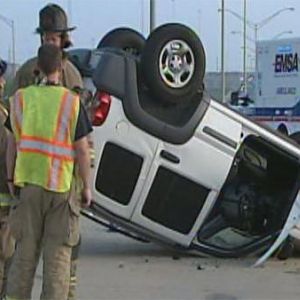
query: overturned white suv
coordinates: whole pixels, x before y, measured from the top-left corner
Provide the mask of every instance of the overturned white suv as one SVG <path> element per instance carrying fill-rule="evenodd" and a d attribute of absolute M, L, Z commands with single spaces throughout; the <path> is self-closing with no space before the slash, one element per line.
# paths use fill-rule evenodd
<path fill-rule="evenodd" d="M 226 106 L 210 98 L 202 85 L 205 71 L 205 54 L 201 42 L 194 32 L 181 24 L 166 24 L 152 32 L 146 41 L 137 32 L 127 29 L 117 29 L 108 34 L 96 50 L 89 53 L 88 61 L 97 56 L 97 67 L 91 73 L 97 92 L 93 104 L 94 143 L 96 154 L 93 182 L 94 203 L 89 213 L 94 219 L 110 221 L 120 231 L 142 239 L 156 241 L 181 250 L 194 251 L 224 257 L 236 257 L 256 253 L 265 253 L 257 263 L 261 263 L 279 247 L 291 233 L 295 237 L 299 232 L 295 227 L 300 221 L 300 150 L 296 143 L 280 134 L 257 124 Z M 132 48 L 138 51 L 125 51 Z"/>

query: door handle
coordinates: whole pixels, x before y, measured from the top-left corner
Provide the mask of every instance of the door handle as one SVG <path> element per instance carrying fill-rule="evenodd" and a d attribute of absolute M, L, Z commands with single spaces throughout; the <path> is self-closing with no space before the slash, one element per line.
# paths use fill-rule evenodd
<path fill-rule="evenodd" d="M 171 153 L 165 150 L 163 150 L 160 152 L 160 156 L 165 159 L 173 163 L 178 164 L 180 163 L 180 161 L 179 157 L 178 157 Z"/>

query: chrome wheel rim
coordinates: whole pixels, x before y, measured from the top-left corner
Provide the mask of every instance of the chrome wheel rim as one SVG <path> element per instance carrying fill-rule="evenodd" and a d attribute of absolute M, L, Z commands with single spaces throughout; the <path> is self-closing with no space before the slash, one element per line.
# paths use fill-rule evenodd
<path fill-rule="evenodd" d="M 190 81 L 194 73 L 195 69 L 195 60 L 193 52 L 189 45 L 185 41 L 181 40 L 171 40 L 163 47 L 159 57 L 159 69 L 160 75 L 165 84 L 169 87 L 177 89 L 185 87 Z"/>

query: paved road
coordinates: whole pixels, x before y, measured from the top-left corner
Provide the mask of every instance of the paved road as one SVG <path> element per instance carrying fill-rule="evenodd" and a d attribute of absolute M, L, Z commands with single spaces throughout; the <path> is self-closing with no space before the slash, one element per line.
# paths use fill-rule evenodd
<path fill-rule="evenodd" d="M 165 300 L 234 300 L 238 299 L 245 300 L 300 300 L 300 258 L 295 258 L 282 262 L 275 260 L 271 260 L 262 268 L 255 269 L 250 267 L 254 259 L 226 260 L 188 256 L 181 256 L 170 251 L 153 244 L 144 244 L 133 241 L 116 233 L 108 232 L 101 226 L 84 219 L 82 223 L 83 243 L 79 268 L 80 283 L 78 292 L 80 300 L 154 300 L 158 299 Z M 36 277 L 36 284 L 34 295 L 36 300 L 40 288 L 41 278 L 40 268 Z"/>

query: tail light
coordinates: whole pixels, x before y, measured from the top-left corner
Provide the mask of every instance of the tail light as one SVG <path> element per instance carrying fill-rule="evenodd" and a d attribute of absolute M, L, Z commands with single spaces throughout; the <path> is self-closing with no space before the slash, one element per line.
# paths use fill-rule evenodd
<path fill-rule="evenodd" d="M 97 92 L 96 95 L 95 100 L 96 98 L 96 104 L 93 109 L 92 114 L 92 125 L 95 126 L 101 126 L 105 121 L 108 115 L 110 107 L 111 101 L 111 97 L 109 94 L 102 92 Z"/>

